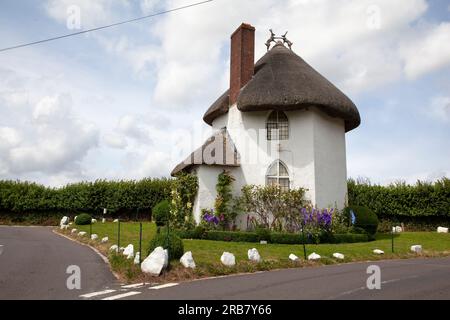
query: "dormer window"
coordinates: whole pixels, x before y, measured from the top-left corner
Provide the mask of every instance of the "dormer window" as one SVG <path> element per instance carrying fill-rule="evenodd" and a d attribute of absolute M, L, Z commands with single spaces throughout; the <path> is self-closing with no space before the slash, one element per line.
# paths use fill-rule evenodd
<path fill-rule="evenodd" d="M 271 186 L 278 186 L 284 191 L 288 191 L 290 188 L 290 183 L 289 174 L 287 169 L 285 165 L 279 160 L 277 160 L 270 166 L 266 176 L 266 185 Z"/>
<path fill-rule="evenodd" d="M 269 116 L 267 120 L 266 126 L 267 132 L 267 140 L 285 140 L 289 139 L 289 124 L 288 119 L 286 115 L 283 111 L 273 111 Z"/>

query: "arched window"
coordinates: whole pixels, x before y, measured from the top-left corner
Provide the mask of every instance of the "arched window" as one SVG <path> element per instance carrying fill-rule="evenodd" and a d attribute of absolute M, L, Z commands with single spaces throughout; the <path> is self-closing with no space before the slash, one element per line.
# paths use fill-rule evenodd
<path fill-rule="evenodd" d="M 266 176 L 266 185 L 272 186 L 275 185 L 280 186 L 281 189 L 285 191 L 289 190 L 290 186 L 290 184 L 289 175 L 286 166 L 280 161 L 278 160 L 275 162 L 270 166 Z"/>
<path fill-rule="evenodd" d="M 269 116 L 267 120 L 266 126 L 267 132 L 267 140 L 287 140 L 289 137 L 289 124 L 288 119 L 285 113 L 281 111 L 273 111 Z"/>

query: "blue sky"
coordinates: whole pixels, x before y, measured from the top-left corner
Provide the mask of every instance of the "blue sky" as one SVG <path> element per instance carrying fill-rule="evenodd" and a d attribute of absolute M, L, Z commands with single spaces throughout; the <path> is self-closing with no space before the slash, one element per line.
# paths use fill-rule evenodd
<path fill-rule="evenodd" d="M 59 185 L 80 180 L 111 179 L 134 179 L 167 176 L 174 165 L 182 159 L 211 132 L 201 119 L 208 106 L 226 89 L 229 77 L 229 36 L 242 21 L 256 26 L 256 59 L 263 55 L 269 27 L 279 34 L 289 30 L 289 37 L 294 43 L 293 50 L 347 94 L 356 103 L 362 118 L 361 126 L 347 134 L 347 156 L 348 176 L 362 176 L 383 184 L 402 179 L 413 184 L 417 179 L 432 180 L 450 174 L 450 4 L 446 1 L 405 0 L 393 1 L 259 0 L 216 0 L 201 6 L 105 30 L 25 48 L 0 53 L 0 179 L 17 179 L 37 181 L 49 185 Z M 85 29 L 193 3 L 189 0 L 154 1 L 150 0 L 45 0 L 3 0 L 0 5 L 0 48 L 77 31 L 67 29 L 68 7 L 75 5 L 80 8 L 81 28 Z"/>

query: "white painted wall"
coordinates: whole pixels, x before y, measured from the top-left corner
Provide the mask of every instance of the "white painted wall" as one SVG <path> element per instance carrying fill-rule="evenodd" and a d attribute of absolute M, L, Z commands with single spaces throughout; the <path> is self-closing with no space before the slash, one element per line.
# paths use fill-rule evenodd
<path fill-rule="evenodd" d="M 344 207 L 347 191 L 346 174 L 345 134 L 344 120 L 330 117 L 313 107 L 308 110 L 298 110 L 285 112 L 289 120 L 290 139 L 278 142 L 267 141 L 265 127 L 270 111 L 242 113 L 233 105 L 227 114 L 221 116 L 214 120 L 212 126 L 214 131 L 226 127 L 241 157 L 241 166 L 237 168 L 226 168 L 235 176 L 234 193 L 238 195 L 243 185 L 250 184 L 264 185 L 267 171 L 270 165 L 279 158 L 287 167 L 289 172 L 292 188 L 302 187 L 308 189 L 306 196 L 319 208 L 337 205 L 339 209 Z M 225 168 L 217 166 L 207 166 L 203 165 L 196 168 L 199 181 L 199 192 L 194 207 L 194 215 L 198 223 L 202 208 L 213 208 L 216 195 L 215 187 L 218 174 Z M 238 225 L 242 227 L 246 224 L 246 217 L 240 217 Z"/>

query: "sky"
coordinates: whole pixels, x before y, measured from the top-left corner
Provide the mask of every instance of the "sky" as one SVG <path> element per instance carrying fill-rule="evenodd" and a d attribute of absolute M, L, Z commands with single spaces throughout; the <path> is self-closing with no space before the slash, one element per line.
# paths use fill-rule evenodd
<path fill-rule="evenodd" d="M 346 134 L 348 177 L 368 177 L 373 183 L 386 184 L 401 180 L 413 184 L 417 179 L 432 181 L 450 174 L 450 3 L 445 0 L 283 0 L 215 0 L 206 4 L 103 30 L 0 53 L 0 179 L 29 180 L 55 187 L 83 180 L 110 179 L 134 179 L 169 176 L 171 169 L 211 134 L 211 128 L 202 121 L 204 112 L 228 86 L 230 35 L 243 21 L 256 27 L 256 60 L 263 56 L 270 27 L 279 35 L 287 31 L 295 52 L 345 93 L 357 106 L 362 118 L 360 127 Z M 92 28 L 188 5 L 199 0 L 0 0 L 0 49 L 7 47 Z"/>

